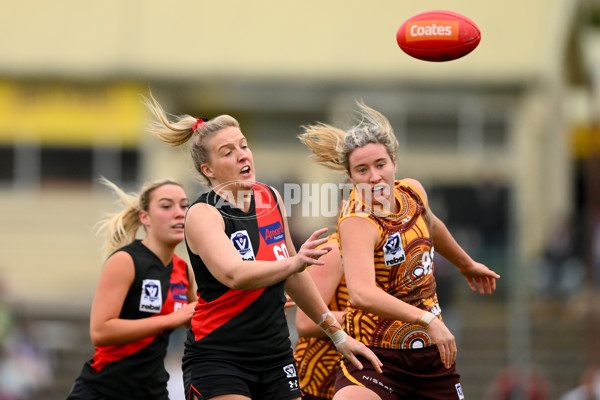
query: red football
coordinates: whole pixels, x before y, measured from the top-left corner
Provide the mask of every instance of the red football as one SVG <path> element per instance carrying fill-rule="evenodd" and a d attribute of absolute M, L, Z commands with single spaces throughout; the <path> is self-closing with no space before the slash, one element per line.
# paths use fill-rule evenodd
<path fill-rule="evenodd" d="M 413 57 L 421 60 L 439 62 L 457 59 L 468 54 L 478 46 L 481 38 L 481 32 L 475 23 L 468 18 L 455 12 L 442 10 L 435 10 L 418 14 L 405 21 L 398 30 L 396 36 L 398 45 L 404 52 Z"/>

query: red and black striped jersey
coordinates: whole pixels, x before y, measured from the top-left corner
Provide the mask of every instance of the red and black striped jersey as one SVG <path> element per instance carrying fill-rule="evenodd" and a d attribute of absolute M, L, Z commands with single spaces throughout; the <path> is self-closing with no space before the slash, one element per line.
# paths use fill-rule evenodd
<path fill-rule="evenodd" d="M 221 283 L 210 272 L 201 257 L 191 251 L 188 245 L 188 254 L 193 268 L 198 289 L 198 302 L 188 334 L 184 362 L 198 357 L 230 360 L 251 358 L 258 360 L 278 359 L 292 350 L 284 309 L 285 299 L 284 287 L 285 281 L 263 288 L 248 290 L 234 290 Z M 248 212 L 244 212 L 230 203 L 213 191 L 203 194 L 191 207 L 200 202 L 206 203 L 215 207 L 221 215 L 225 224 L 225 231 L 214 234 L 225 234 L 237 250 L 241 259 L 249 261 L 256 260 L 275 260 L 289 257 L 283 219 L 275 193 L 271 188 L 257 182 L 252 189 L 252 200 Z M 253 264 L 248 262 L 248 268 L 253 268 Z"/>
<path fill-rule="evenodd" d="M 96 346 L 94 357 L 84 365 L 81 374 L 82 379 L 91 387 L 109 397 L 116 399 L 168 399 L 167 387 L 168 375 L 164 366 L 164 359 L 166 355 L 169 337 L 171 330 L 166 330 L 157 334 L 132 342 L 118 345 Z M 150 318 L 171 313 L 188 302 L 187 293 L 189 284 L 187 263 L 176 255 L 166 267 L 159 258 L 138 239 L 130 244 L 118 250 L 129 253 L 134 261 L 135 278 L 125 298 L 119 318 L 124 319 L 135 319 Z"/>

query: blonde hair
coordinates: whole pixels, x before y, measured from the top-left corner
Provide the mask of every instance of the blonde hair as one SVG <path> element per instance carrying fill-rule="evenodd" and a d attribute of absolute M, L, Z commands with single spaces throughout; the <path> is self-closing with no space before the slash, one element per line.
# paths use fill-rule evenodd
<path fill-rule="evenodd" d="M 149 133 L 155 136 L 162 141 L 173 147 L 183 145 L 192 138 L 190 149 L 191 156 L 196 170 L 200 173 L 204 184 L 209 187 L 211 186 L 210 179 L 202 172 L 201 165 L 210 161 L 208 149 L 206 147 L 206 139 L 212 136 L 217 132 L 228 127 L 233 127 L 240 128 L 238 121 L 230 115 L 221 115 L 197 125 L 198 118 L 186 114 L 177 116 L 174 116 L 174 121 L 170 121 L 162 107 L 150 93 L 150 99 L 143 97 L 143 102 L 157 120 L 151 122 L 148 128 Z"/>
<path fill-rule="evenodd" d="M 96 224 L 96 233 L 99 234 L 105 230 L 105 241 L 103 251 L 104 258 L 106 258 L 119 249 L 135 240 L 138 229 L 143 225 L 138 217 L 141 210 L 148 211 L 153 191 L 162 186 L 171 184 L 182 187 L 181 183 L 168 179 L 151 182 L 143 186 L 139 193 L 126 193 L 114 183 L 102 176 L 98 181 L 112 190 L 118 197 L 124 207 L 121 211 L 114 213 L 110 213 Z"/>
<path fill-rule="evenodd" d="M 313 152 L 312 159 L 317 163 L 334 170 L 344 170 L 349 171 L 349 156 L 353 151 L 370 143 L 379 143 L 384 145 L 391 159 L 395 162 L 398 143 L 391 125 L 385 116 L 359 101 L 358 106 L 360 119 L 359 123 L 347 131 L 342 130 L 325 123 L 319 123 L 302 127 L 304 132 L 298 136 L 299 140 L 307 146 Z"/>

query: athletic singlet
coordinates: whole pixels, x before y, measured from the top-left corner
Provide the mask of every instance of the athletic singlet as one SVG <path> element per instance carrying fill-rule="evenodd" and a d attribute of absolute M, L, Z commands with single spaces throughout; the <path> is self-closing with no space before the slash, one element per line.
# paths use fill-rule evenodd
<path fill-rule="evenodd" d="M 303 391 L 313 396 L 327 398 L 331 399 L 333 397 L 337 363 L 341 356 L 330 339 L 310 337 L 299 337 L 294 355 L 297 361 L 298 367 L 298 374 L 300 378 L 300 386 Z M 344 311 L 349 298 L 344 275 L 341 280 L 334 293 L 334 295 L 327 307 L 332 311 Z M 337 245 L 338 241 L 338 234 L 334 233 L 329 236 L 327 241 L 323 246 L 329 244 Z M 317 266 L 317 268 L 322 268 L 322 266 Z"/>
<path fill-rule="evenodd" d="M 291 353 L 291 345 L 284 309 L 285 300 L 284 281 L 268 287 L 248 290 L 236 290 L 228 287 L 217 280 L 211 273 L 201 258 L 190 250 L 188 245 L 188 253 L 198 287 L 198 301 L 187 337 L 184 358 L 184 366 L 196 359 L 207 359 L 246 360 L 250 358 L 257 360 L 279 360 L 283 354 Z M 251 204 L 248 212 L 244 212 L 227 201 L 213 191 L 203 194 L 191 207 L 200 202 L 214 206 L 223 218 L 225 225 L 224 233 L 238 251 L 241 259 L 249 261 L 256 260 L 274 260 L 288 258 L 288 253 L 283 218 L 275 195 L 272 189 L 257 182 L 253 187 Z M 215 235 L 224 234 L 215 230 Z M 253 268 L 252 264 L 248 264 L 248 268 Z"/>
<path fill-rule="evenodd" d="M 96 346 L 94 357 L 83 366 L 81 377 L 89 386 L 111 398 L 120 399 L 168 399 L 167 384 L 169 376 L 164 367 L 164 359 L 166 355 L 169 337 L 172 330 L 166 330 L 157 334 L 129 343 L 118 345 Z M 142 319 L 171 313 L 188 302 L 187 293 L 189 285 L 187 263 L 175 254 L 172 261 L 166 267 L 159 258 L 138 239 L 130 244 L 118 250 L 127 252 L 133 259 L 135 270 L 134 280 L 125 298 L 119 318 L 124 319 Z"/>
<path fill-rule="evenodd" d="M 351 193 L 349 199 L 342 211 L 338 220 L 338 226 L 345 218 L 356 217 L 364 218 L 376 227 L 379 237 L 374 249 L 374 263 L 377 286 L 389 294 L 409 304 L 431 312 L 441 319 L 441 311 L 437 299 L 433 260 L 434 251 L 432 238 L 426 219 L 427 207 L 417 189 L 406 181 L 396 181 L 394 189 L 395 196 L 400 206 L 397 214 L 377 215 L 357 197 L 354 189 Z M 347 334 L 367 345 L 381 348 L 402 349 L 420 348 L 434 344 L 427 332 L 420 326 L 410 322 L 395 320 L 389 320 L 353 307 L 349 302 L 344 319 Z"/>

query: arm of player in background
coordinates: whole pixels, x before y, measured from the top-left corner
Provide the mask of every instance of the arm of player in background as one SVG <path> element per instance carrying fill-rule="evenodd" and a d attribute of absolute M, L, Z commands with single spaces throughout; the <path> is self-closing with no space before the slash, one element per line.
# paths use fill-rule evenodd
<path fill-rule="evenodd" d="M 482 294 L 491 294 L 496 288 L 496 280 L 501 277 L 486 266 L 473 260 L 456 241 L 444 223 L 428 208 L 427 212 L 428 216 L 428 220 L 434 245 L 435 251 L 441 255 L 458 268 L 461 273 L 466 278 L 469 285 L 473 291 L 478 291 Z M 427 205 L 428 201 L 426 192 L 421 183 L 413 179 L 404 179 L 418 188 Z"/>
<path fill-rule="evenodd" d="M 316 286 L 320 295 L 326 303 L 330 303 L 341 280 L 343 275 L 343 270 L 337 241 L 334 241 L 331 251 L 320 259 L 326 263 L 321 266 L 314 266 L 308 269 L 308 272 Z M 328 337 L 320 327 L 316 324 L 299 308 L 296 314 L 296 328 L 299 336 L 303 336 L 323 338 Z M 331 311 L 336 319 L 342 325 L 343 311 Z"/>
<path fill-rule="evenodd" d="M 188 304 L 169 314 L 146 318 L 132 320 L 119 318 L 123 304 L 130 287 L 133 282 L 135 274 L 133 260 L 129 254 L 123 251 L 118 251 L 108 258 L 102 270 L 92 306 L 90 321 L 90 334 L 92 342 L 95 346 L 124 344 L 153 335 L 167 329 L 174 329 L 190 320 L 193 313 L 194 304 Z"/>

